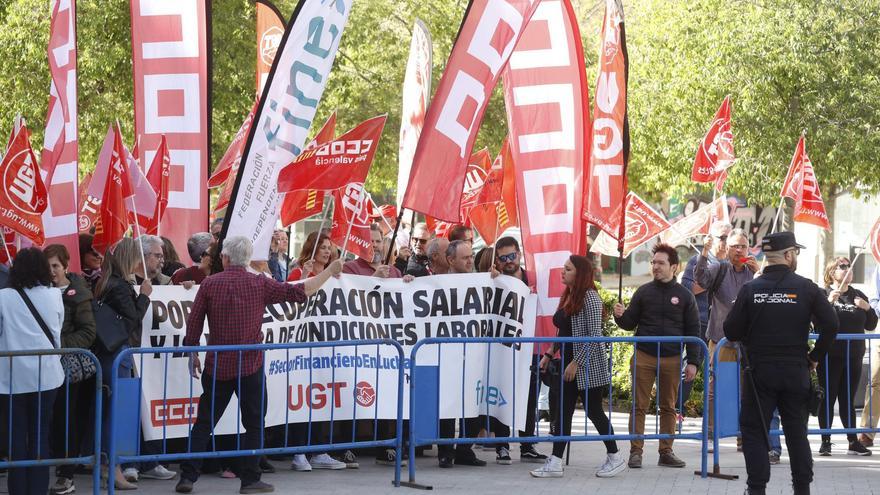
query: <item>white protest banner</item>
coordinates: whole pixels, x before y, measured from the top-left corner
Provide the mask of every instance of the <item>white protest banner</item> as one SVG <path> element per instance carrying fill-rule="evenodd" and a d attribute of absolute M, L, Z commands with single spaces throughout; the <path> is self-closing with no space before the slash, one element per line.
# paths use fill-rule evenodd
<path fill-rule="evenodd" d="M 225 219 L 222 237 L 245 236 L 254 243 L 254 261 L 267 260 L 270 238 L 278 219 L 279 196 L 277 190 L 278 172 L 301 153 L 332 67 L 354 0 L 299 0 L 276 53 L 267 84 L 263 91 L 255 118 L 246 142 Z"/>
<path fill-rule="evenodd" d="M 492 279 L 488 274 L 426 276 L 405 284 L 401 279 L 383 279 L 350 275 L 331 280 L 305 304 L 287 303 L 266 307 L 262 328 L 265 343 L 294 342 L 348 342 L 352 345 L 306 349 L 277 349 L 266 352 L 264 369 L 267 387 L 266 427 L 301 422 L 355 419 L 395 419 L 398 404 L 397 373 L 402 364 L 408 377 L 410 350 L 419 340 L 429 337 L 530 337 L 534 335 L 535 298 L 520 280 L 505 275 Z M 439 346 L 441 418 L 470 417 L 488 413 L 509 426 L 515 419 L 515 429 L 524 429 L 533 345 L 471 344 L 450 343 Z M 167 438 L 185 437 L 194 420 L 201 391 L 201 381 L 189 378 L 186 354 L 149 353 L 133 357 L 142 383 L 141 419 L 145 440 L 162 439 L 163 429 Z M 156 287 L 151 296 L 151 308 L 144 320 L 142 342 L 144 347 L 166 348 L 180 345 L 186 332 L 186 319 L 198 290 L 172 286 Z M 234 397 L 214 430 L 219 434 L 236 433 L 237 403 Z M 420 366 L 438 365 L 438 345 L 427 345 L 420 349 L 417 359 Z M 404 346 L 403 364 L 394 346 L 358 345 L 359 341 L 389 337 Z M 409 417 L 408 386 L 405 382 L 403 401 L 404 419 Z"/>

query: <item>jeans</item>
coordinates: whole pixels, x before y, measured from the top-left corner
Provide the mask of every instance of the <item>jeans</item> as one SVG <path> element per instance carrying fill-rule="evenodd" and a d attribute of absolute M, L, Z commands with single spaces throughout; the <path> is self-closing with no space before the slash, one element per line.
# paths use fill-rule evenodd
<path fill-rule="evenodd" d="M 10 460 L 31 460 L 52 458 L 49 443 L 49 433 L 57 389 L 47 391 L 7 395 L 0 395 L 0 407 L 11 414 L 11 429 L 8 433 L 11 437 L 11 449 L 9 453 Z M 45 466 L 9 468 L 7 484 L 9 495 L 46 495 L 49 486 L 50 466 Z M 3 424 L 4 429 L 8 426 Z"/>
<path fill-rule="evenodd" d="M 214 380 L 211 375 L 203 373 L 201 379 L 203 391 L 199 401 L 197 418 L 191 432 L 191 452 L 206 452 L 214 428 L 228 405 L 233 393 L 238 397 L 242 424 L 246 430 L 242 437 L 241 446 L 242 450 L 254 450 L 260 448 L 263 434 L 263 422 L 266 411 L 266 390 L 264 370 L 261 366 L 254 374 L 228 380 Z M 252 484 L 260 480 L 259 455 L 242 458 L 241 486 Z M 194 482 L 198 479 L 201 459 L 191 459 L 181 463 L 181 477 Z"/>

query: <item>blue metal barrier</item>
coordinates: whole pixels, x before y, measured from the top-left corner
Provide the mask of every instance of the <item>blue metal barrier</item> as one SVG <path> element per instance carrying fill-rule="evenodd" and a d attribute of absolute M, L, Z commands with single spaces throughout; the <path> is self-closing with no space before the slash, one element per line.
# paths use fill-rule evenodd
<path fill-rule="evenodd" d="M 632 440 L 693 439 L 701 442 L 701 470 L 697 472 L 703 477 L 707 477 L 708 439 L 708 423 L 702 420 L 702 428 L 700 433 L 683 434 L 679 425 L 679 434 L 629 434 L 546 436 L 525 437 L 517 436 L 473 438 L 467 437 L 465 432 L 459 432 L 464 438 L 440 438 L 439 405 L 441 400 L 439 388 L 439 374 L 419 370 L 417 365 L 419 352 L 424 346 L 437 346 L 437 369 L 440 369 L 440 349 L 443 345 L 460 344 L 466 355 L 468 344 L 503 344 L 511 347 L 523 343 L 546 344 L 560 343 L 563 354 L 566 346 L 581 343 L 610 344 L 607 354 L 609 374 L 613 376 L 612 357 L 614 343 L 635 345 L 641 343 L 656 344 L 671 343 L 680 345 L 679 360 L 685 344 L 694 344 L 700 347 L 702 356 L 708 356 L 708 349 L 705 342 L 697 337 L 526 337 L 503 338 L 482 337 L 478 338 L 430 338 L 419 340 L 411 349 L 410 397 L 409 480 L 402 485 L 418 488 L 431 488 L 415 482 L 415 448 L 422 445 L 489 444 L 518 442 L 522 443 L 621 440 Z M 613 409 L 613 381 L 609 385 L 610 420 Z M 702 359 L 703 376 L 709 376 L 708 359 Z M 703 395 L 704 409 L 708 402 L 709 386 L 704 386 Z M 465 372 L 462 368 L 462 409 L 464 402 Z M 416 394 L 419 389 L 431 391 L 416 401 Z M 487 431 L 489 427 L 488 400 L 485 414 Z M 638 353 L 633 352 L 632 370 L 636 366 Z M 491 364 L 491 346 L 487 346 L 487 361 Z M 514 390 L 512 404 L 515 414 L 517 397 Z M 517 370 L 515 353 L 513 359 L 513 371 Z M 563 379 L 562 369 L 560 371 L 560 386 Z M 563 414 L 560 406 L 560 422 Z M 660 349 L 658 344 L 657 353 L 659 358 Z M 679 372 L 679 386 L 682 379 Z M 635 394 L 632 400 L 635 407 Z M 417 403 L 420 410 L 416 413 Z M 559 404 L 563 403 L 560 395 Z M 514 372 L 514 389 L 516 385 Z M 659 372 L 656 377 L 659 381 Z"/>
<path fill-rule="evenodd" d="M 9 403 L 5 427 L 9 437 L 7 441 L 8 453 L 11 459 L 13 436 L 18 433 L 27 434 L 27 431 L 14 431 L 12 424 L 12 406 L 17 394 L 13 394 L 14 358 L 32 357 L 37 359 L 39 370 L 37 378 L 38 389 L 42 381 L 42 361 L 44 356 L 59 356 L 67 354 L 76 354 L 83 355 L 94 363 L 96 368 L 94 410 L 94 449 L 92 455 L 80 455 L 79 446 L 68 445 L 70 426 L 69 418 L 76 416 L 68 414 L 64 426 L 64 435 L 65 453 L 72 450 L 77 453 L 77 457 L 51 457 L 51 453 L 40 452 L 40 444 L 37 445 L 36 459 L 13 460 L 0 460 L 0 468 L 9 469 L 42 466 L 83 465 L 93 468 L 93 494 L 100 494 L 100 476 L 99 460 L 101 440 L 102 372 L 99 360 L 87 349 L 73 348 L 54 349 L 0 352 L 0 364 L 8 358 L 9 368 L 10 387 L 5 395 Z M 70 382 L 66 379 L 58 390 L 55 401 L 63 400 L 65 407 L 69 412 L 70 398 Z M 41 436 L 41 406 L 38 405 L 36 418 L 37 424 L 37 436 Z M 38 397 L 38 404 L 43 400 L 41 393 Z"/>
<path fill-rule="evenodd" d="M 329 443 L 320 444 L 312 442 L 312 408 L 309 406 L 309 420 L 306 446 L 289 446 L 288 428 L 285 428 L 284 447 L 265 447 L 265 412 L 261 420 L 260 430 L 261 436 L 259 449 L 241 449 L 241 437 L 240 406 L 237 412 L 236 439 L 236 450 L 217 450 L 213 441 L 204 452 L 191 452 L 192 427 L 187 438 L 186 452 L 169 452 L 167 448 L 167 419 L 163 419 L 162 452 L 157 454 L 141 454 L 140 449 L 140 432 L 138 427 L 128 434 L 134 433 L 136 443 L 133 454 L 118 452 L 120 444 L 116 423 L 121 419 L 118 414 L 120 406 L 119 394 L 114 393 L 111 397 L 109 460 L 109 469 L 112 473 L 115 466 L 124 463 L 151 461 L 159 462 L 177 460 L 235 457 L 281 454 L 302 454 L 332 450 L 340 450 L 382 447 L 396 450 L 394 485 L 400 486 L 403 427 L 403 408 L 404 374 L 408 370 L 402 346 L 398 342 L 388 339 L 371 339 L 373 340 L 322 342 L 291 343 L 125 349 L 114 360 L 111 390 L 118 391 L 120 384 L 117 371 L 122 361 L 134 355 L 140 355 L 141 369 L 144 354 L 187 355 L 203 352 L 214 356 L 214 369 L 212 387 L 216 386 L 216 369 L 219 353 L 238 352 L 238 369 L 242 370 L 242 352 L 256 351 L 285 350 L 289 359 L 290 350 L 308 350 L 310 360 L 314 348 L 354 347 L 356 356 L 359 349 L 375 347 L 376 360 L 380 359 L 380 346 L 390 346 L 395 350 L 398 358 L 397 375 L 397 412 L 395 422 L 395 438 L 378 440 L 378 419 L 374 417 L 374 433 L 372 441 L 356 441 L 356 427 L 352 425 L 352 440 L 348 442 L 333 442 L 333 421 L 357 421 L 357 404 L 353 405 L 351 418 L 333 418 L 333 412 L 335 408 L 331 408 Z M 167 407 L 168 357 L 164 361 L 163 384 L 163 407 Z M 262 410 L 266 403 L 266 354 L 264 353 L 261 399 Z M 188 422 L 194 424 L 196 417 L 193 413 L 193 378 L 189 375 L 190 401 Z M 138 403 L 135 425 L 140 425 L 140 401 L 142 397 L 142 385 L 138 378 L 136 382 Z M 379 394 L 378 363 L 375 367 L 376 378 L 375 397 L 378 402 Z M 285 423 L 289 428 L 289 407 L 285 407 Z M 112 495 L 114 491 L 113 483 L 108 483 L 108 493 Z M 336 371 L 336 361 L 331 359 L 334 380 Z M 356 384 L 359 366 L 354 366 L 354 380 Z M 287 368 L 287 389 L 289 394 L 290 372 Z M 309 366 L 309 385 L 311 385 L 313 368 Z M 241 376 L 239 371 L 237 384 L 240 390 Z M 213 427 L 210 435 L 214 438 Z"/>
<path fill-rule="evenodd" d="M 737 428 L 733 429 L 719 428 L 719 408 L 715 407 L 713 411 L 713 421 L 716 426 L 713 430 L 712 441 L 714 453 L 713 460 L 716 471 L 719 464 L 719 454 L 718 443 L 720 438 L 732 437 L 741 435 L 738 427 L 739 407 L 736 412 Z M 875 433 L 880 432 L 880 428 L 820 428 L 808 429 L 808 435 L 855 434 L 862 433 Z M 838 334 L 835 340 L 848 342 L 863 340 L 870 342 L 876 340 L 880 341 L 880 334 Z M 714 352 L 712 370 L 713 376 L 717 376 L 719 364 L 719 352 L 724 345 L 729 343 L 725 337 L 718 342 Z M 829 424 L 833 424 L 833 408 L 826 393 L 824 404 L 820 406 L 825 408 L 826 415 L 829 419 Z M 736 376 L 739 377 L 740 371 L 740 347 L 736 345 L 737 358 L 736 362 L 726 362 L 720 364 L 736 367 Z M 717 403 L 719 395 L 719 382 L 728 387 L 728 380 L 713 380 L 713 394 Z M 824 377 L 818 377 L 820 384 L 828 391 L 828 380 L 827 371 L 828 356 L 824 357 L 826 373 Z M 741 385 L 738 380 L 734 388 L 737 406 L 741 406 Z M 868 401 L 866 405 L 869 414 L 873 414 L 870 400 L 873 390 L 868 382 Z M 768 430 L 771 436 L 779 436 L 783 434 L 783 429 Z M 873 357 L 869 345 L 866 351 L 870 365 Z M 853 371 L 849 369 L 849 361 L 847 358 L 847 376 Z M 819 336 L 811 333 L 810 340 L 816 340 Z M 847 388 L 847 397 L 851 397 L 851 389 Z M 847 343 L 847 353 L 851 345 Z M 880 410 L 876 413 L 880 417 Z M 861 362 L 859 371 L 861 375 Z M 876 345 L 880 345 L 878 341 Z"/>

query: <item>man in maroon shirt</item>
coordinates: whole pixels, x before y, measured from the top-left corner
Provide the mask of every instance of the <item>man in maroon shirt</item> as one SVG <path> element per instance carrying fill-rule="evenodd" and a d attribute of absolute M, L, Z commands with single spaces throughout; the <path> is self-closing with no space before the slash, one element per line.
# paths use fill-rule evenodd
<path fill-rule="evenodd" d="M 343 273 L 349 274 L 380 277 L 381 278 L 401 278 L 401 273 L 396 267 L 383 264 L 385 250 L 383 249 L 384 239 L 381 231 L 379 225 L 375 223 L 371 225 L 371 242 L 373 254 L 373 259 L 369 260 L 359 257 L 354 260 L 345 263 L 343 267 Z"/>
<path fill-rule="evenodd" d="M 208 345 L 237 345 L 262 343 L 263 336 L 261 330 L 265 306 L 287 301 L 303 302 L 326 282 L 330 276 L 339 276 L 343 266 L 337 259 L 318 275 L 296 285 L 282 283 L 265 276 L 250 273 L 246 270 L 254 249 L 250 240 L 239 235 L 224 240 L 221 255 L 224 271 L 206 278 L 197 294 L 187 321 L 187 333 L 183 344 L 187 346 L 199 345 L 206 316 L 209 323 Z M 203 391 L 199 401 L 197 419 L 191 433 L 191 452 L 205 451 L 214 427 L 222 415 L 233 393 L 237 395 L 240 406 L 242 423 L 246 431 L 242 437 L 242 447 L 249 450 L 259 448 L 265 411 L 266 393 L 263 352 L 259 351 L 208 353 L 201 379 Z M 259 457 L 244 458 L 240 494 L 274 492 L 273 486 L 260 480 Z M 177 492 L 190 493 L 199 475 L 201 460 L 193 459 L 181 463 L 181 478 L 176 487 Z M 193 377 L 198 379 L 202 369 L 198 353 L 190 354 L 190 370 Z"/>

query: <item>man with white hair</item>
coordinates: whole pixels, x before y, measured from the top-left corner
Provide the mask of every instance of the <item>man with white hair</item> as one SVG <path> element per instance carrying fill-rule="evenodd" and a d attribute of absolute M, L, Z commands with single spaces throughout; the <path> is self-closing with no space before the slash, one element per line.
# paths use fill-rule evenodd
<path fill-rule="evenodd" d="M 137 285 L 142 283 L 145 278 L 150 279 L 153 285 L 170 285 L 171 281 L 170 277 L 162 273 L 164 262 L 163 240 L 160 237 L 152 235 L 140 235 L 139 240 L 143 255 L 143 259 L 146 264 L 146 268 L 141 262 L 134 272 Z"/>
<path fill-rule="evenodd" d="M 317 291 L 332 276 L 338 276 L 342 270 L 342 263 L 338 260 L 331 263 L 320 274 L 295 285 L 278 282 L 269 277 L 249 273 L 246 268 L 252 256 L 253 246 L 250 240 L 242 235 L 224 239 L 221 255 L 224 271 L 210 276 L 203 281 L 194 301 L 187 322 L 187 331 L 184 346 L 199 346 L 206 317 L 211 330 L 207 340 L 207 345 L 238 345 L 263 343 L 261 328 L 265 306 L 288 301 L 301 303 Z M 199 400 L 197 419 L 191 434 L 191 452 L 200 452 L 206 449 L 214 426 L 226 408 L 233 393 L 237 395 L 241 412 L 241 421 L 246 431 L 242 437 L 242 448 L 249 450 L 259 448 L 263 432 L 261 428 L 265 414 L 265 407 L 261 400 L 266 395 L 263 351 L 244 352 L 208 353 L 202 377 L 203 392 Z M 243 458 L 240 494 L 274 492 L 273 485 L 260 481 L 259 456 Z M 181 464 L 181 478 L 176 487 L 178 493 L 190 493 L 199 476 L 200 460 L 192 459 Z M 193 377 L 198 378 L 202 368 L 198 353 L 190 354 L 190 370 Z"/>

